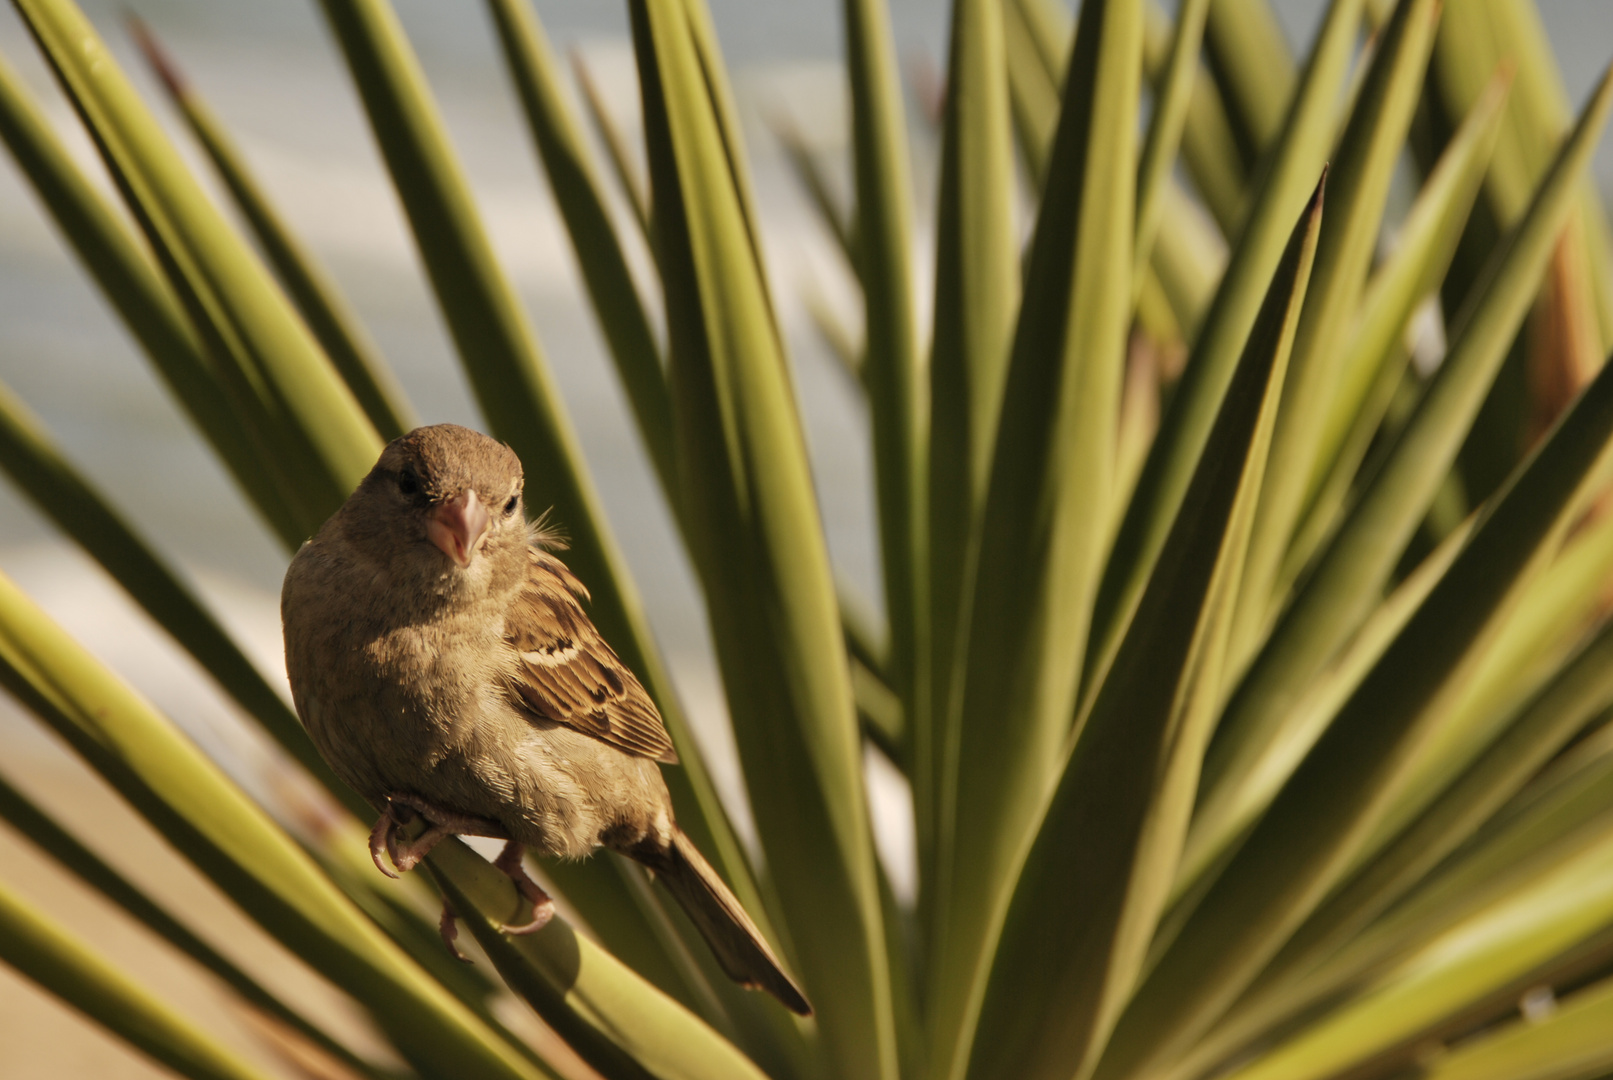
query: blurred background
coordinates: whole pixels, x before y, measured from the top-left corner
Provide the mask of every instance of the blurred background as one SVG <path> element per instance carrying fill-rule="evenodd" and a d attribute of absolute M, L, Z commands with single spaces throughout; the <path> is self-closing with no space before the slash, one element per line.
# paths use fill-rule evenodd
<path fill-rule="evenodd" d="M 80 1 L 185 151 L 191 147 L 119 23 L 129 7 L 148 22 L 226 124 L 290 224 L 327 263 L 427 422 L 478 422 L 356 98 L 315 4 L 240 0 L 140 0 L 135 4 Z M 169 398 L 6 158 L 0 164 L 0 378 L 40 414 L 74 460 L 207 595 L 269 674 L 283 682 L 277 604 L 285 558 Z M 469 173 L 497 251 L 528 307 L 577 427 L 605 505 L 726 798 L 743 803 L 698 596 L 599 338 L 482 5 L 466 0 L 395 0 Z M 858 319 L 843 262 L 801 196 L 774 132 L 785 123 L 831 162 L 845 147 L 845 111 L 839 7 L 828 0 L 710 0 L 718 32 L 735 78 L 763 221 L 765 247 L 803 406 L 831 551 L 851 591 L 876 606 L 879 591 L 865 417 L 847 378 L 815 331 L 809 305 L 825 304 L 850 325 Z M 288 799 L 278 763 L 195 666 L 89 561 L 0 482 L 0 569 L 185 728 L 250 790 L 274 806 Z M 340 1009 L 338 998 L 232 911 L 10 700 L 0 701 L 0 771 L 76 827 L 99 834 L 102 852 L 159 896 L 195 912 L 224 951 L 275 969 L 271 987 Z M 266 1036 L 209 996 L 207 984 L 101 901 L 84 894 L 2 828 L 0 858 L 17 869 L 11 880 L 100 947 L 247 1047 Z M 0 1077 L 161 1075 L 157 1069 L 0 967 Z M 621 127 L 636 139 L 638 103 L 624 6 L 593 0 L 543 0 L 536 5 L 556 47 L 587 68 Z M 921 268 L 929 262 L 926 209 L 933 194 L 934 139 L 921 120 L 938 90 L 949 9 L 939 0 L 892 0 L 895 37 L 909 77 Z M 1576 108 L 1613 48 L 1613 11 L 1605 0 L 1537 0 Z M 50 109 L 58 129 L 97 177 L 100 163 L 9 6 L 0 12 L 0 51 Z M 898 890 L 912 888 L 910 830 L 900 798 L 882 800 L 874 778 L 881 847 Z M 1322 12 L 1323 0 L 1274 0 L 1290 44 L 1302 53 Z M 1613 140 L 1605 140 L 1595 170 L 1603 194 L 1613 193 Z M 192 154 L 198 175 L 211 184 L 211 172 Z M 266 1068 L 285 1068 L 259 1047 Z"/>

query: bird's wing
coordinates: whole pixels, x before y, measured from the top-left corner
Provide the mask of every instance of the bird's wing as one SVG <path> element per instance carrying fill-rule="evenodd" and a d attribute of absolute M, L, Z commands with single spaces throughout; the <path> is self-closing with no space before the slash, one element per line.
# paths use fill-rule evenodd
<path fill-rule="evenodd" d="M 507 614 L 505 636 L 521 659 L 512 688 L 518 706 L 544 719 L 570 727 L 634 754 L 670 764 L 679 760 L 657 709 L 638 680 L 603 639 L 581 606 L 588 592 L 561 562 L 537 547 L 531 547 L 526 582 Z"/>

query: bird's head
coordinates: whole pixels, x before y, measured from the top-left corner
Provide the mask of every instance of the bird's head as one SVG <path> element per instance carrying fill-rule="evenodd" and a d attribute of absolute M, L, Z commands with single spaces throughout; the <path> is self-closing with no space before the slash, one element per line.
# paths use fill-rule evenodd
<path fill-rule="evenodd" d="M 523 476 L 521 463 L 509 446 L 477 432 L 450 423 L 418 428 L 388 444 L 373 469 L 350 498 L 344 513 L 347 534 L 390 562 L 402 560 L 434 576 L 485 575 L 482 564 L 504 562 L 509 552 L 521 553 L 521 563 L 529 536 L 522 504 Z"/>

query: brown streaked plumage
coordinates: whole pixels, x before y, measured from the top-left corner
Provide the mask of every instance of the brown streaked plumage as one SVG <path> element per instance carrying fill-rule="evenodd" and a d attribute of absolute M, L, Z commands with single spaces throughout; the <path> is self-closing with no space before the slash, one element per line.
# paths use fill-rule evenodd
<path fill-rule="evenodd" d="M 659 714 L 639 682 L 603 640 L 580 606 L 590 594 L 560 561 L 538 547 L 529 547 L 530 570 L 526 585 L 512 604 L 506 637 L 524 662 L 513 688 L 525 706 L 546 719 L 568 725 L 630 753 L 675 765 L 678 758 Z"/>
<path fill-rule="evenodd" d="M 707 939 L 725 971 L 738 982 L 766 989 L 795 1012 L 811 1009 L 727 887 L 677 826 L 657 762 L 676 764 L 674 746 L 648 693 L 594 628 L 583 607 L 588 591 L 550 551 L 555 537 L 524 521 L 521 464 L 507 446 L 465 428 L 441 424 L 415 430 L 388 445 L 375 466 L 341 508 L 293 558 L 281 596 L 287 663 L 296 709 L 321 752 L 338 775 L 381 811 L 370 844 L 378 867 L 389 874 L 383 853 L 405 872 L 447 835 L 486 835 L 510 841 L 497 863 L 534 903 L 533 921 L 510 932 L 536 931 L 552 916 L 552 903 L 520 868 L 523 847 L 559 858 L 580 858 L 605 845 L 652 868 Z M 401 841 L 397 826 L 424 817 L 426 829 L 415 841 Z M 452 918 L 445 910 L 444 931 L 451 948 Z"/>

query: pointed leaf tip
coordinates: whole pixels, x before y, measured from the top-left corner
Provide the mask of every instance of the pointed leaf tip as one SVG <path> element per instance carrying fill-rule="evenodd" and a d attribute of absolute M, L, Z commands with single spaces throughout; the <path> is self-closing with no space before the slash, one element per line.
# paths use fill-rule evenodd
<path fill-rule="evenodd" d="M 978 1035 L 970 1047 L 969 1077 L 1091 1075 L 1125 1001 L 1143 976 L 1149 940 L 1164 909 L 1197 783 L 1198 766 L 1213 720 L 1239 568 L 1244 560 L 1295 331 L 1309 283 L 1320 226 L 1322 184 L 1297 216 L 1156 566 L 1090 715 L 1076 724 L 1076 734 L 1034 839 L 1022 861 L 979 1013 Z M 1023 1001 L 1023 986 L 1042 988 L 1034 1005 Z"/>
<path fill-rule="evenodd" d="M 1331 161 L 1323 163 L 1317 184 L 1306 207 L 1305 214 L 1313 220 L 1319 217 L 1323 208 L 1327 183 L 1331 168 Z"/>
<path fill-rule="evenodd" d="M 147 24 L 131 10 L 126 10 L 124 14 L 126 29 L 141 52 L 170 95 L 176 99 L 183 99 L 189 91 L 189 83 L 171 56 L 162 46 Z"/>

